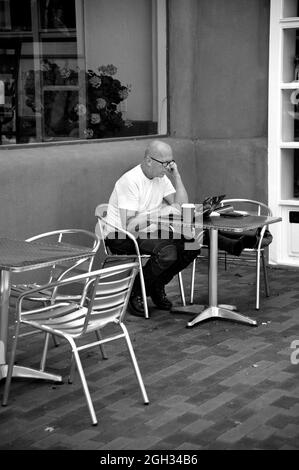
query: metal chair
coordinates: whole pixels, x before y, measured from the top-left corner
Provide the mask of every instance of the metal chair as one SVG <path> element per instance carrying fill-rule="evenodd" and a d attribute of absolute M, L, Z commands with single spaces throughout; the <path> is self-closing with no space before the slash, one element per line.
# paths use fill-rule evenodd
<path fill-rule="evenodd" d="M 105 254 L 105 258 L 102 266 L 104 267 L 106 263 L 119 259 L 137 259 L 139 266 L 139 271 L 140 281 L 145 313 L 145 318 L 149 319 L 149 314 L 148 310 L 146 289 L 144 280 L 143 269 L 143 262 L 146 262 L 150 257 L 150 255 L 143 254 L 141 255 L 137 241 L 133 234 L 121 228 L 107 222 L 105 216 L 106 216 L 105 211 L 103 214 L 102 205 L 98 205 L 95 211 L 95 214 L 98 220 L 98 223 L 96 227 L 96 232 L 99 237 L 102 240 Z M 126 239 L 126 237 L 132 240 L 135 250 L 136 254 L 121 255 L 112 253 L 108 246 L 106 245 L 105 240 L 105 226 L 109 226 L 112 230 L 121 233 Z M 178 277 L 180 292 L 181 297 L 183 306 L 187 305 L 186 304 L 182 276 L 181 272 L 178 273 Z"/>
<path fill-rule="evenodd" d="M 267 271 L 265 259 L 265 250 L 267 247 L 264 242 L 264 236 L 267 226 L 264 226 L 261 230 L 259 236 L 259 241 L 257 247 L 253 248 L 245 248 L 240 257 L 240 261 L 244 260 L 255 263 L 256 269 L 256 305 L 255 307 L 258 311 L 260 303 L 260 267 L 262 259 L 262 262 L 265 286 L 265 293 L 268 298 L 270 294 Z M 256 215 L 263 215 L 272 216 L 272 211 L 267 205 L 261 202 L 249 199 L 226 199 L 221 202 L 221 205 L 229 204 L 233 206 L 234 210 L 244 211 Z M 194 295 L 194 287 L 196 263 L 196 259 L 195 259 L 192 266 L 191 285 L 190 302 L 193 303 Z M 224 254 L 219 253 L 219 260 L 224 258 L 225 266 L 225 270 L 227 267 L 227 261 L 230 259 L 225 251 Z M 233 260 L 237 260 L 235 256 Z M 199 257 L 203 257 L 200 254 Z"/>
<path fill-rule="evenodd" d="M 80 376 L 87 404 L 93 425 L 98 423 L 80 358 L 79 352 L 83 350 L 109 342 L 124 338 L 126 343 L 145 404 L 149 402 L 130 338 L 124 320 L 130 294 L 139 265 L 135 262 L 111 267 L 94 271 L 47 284 L 41 287 L 54 293 L 62 287 L 83 283 L 82 293 L 78 302 L 60 302 L 42 307 L 38 307 L 28 311 L 23 309 L 23 301 L 38 292 L 38 287 L 22 294 L 17 300 L 15 330 L 3 398 L 3 407 L 7 404 L 9 395 L 13 368 L 16 354 L 20 325 L 25 324 L 36 330 L 56 335 L 67 340 L 71 347 L 76 366 Z M 100 337 L 96 342 L 90 339 L 82 344 L 83 337 L 88 340 L 88 334 L 102 330 L 106 332 L 104 338 Z M 111 331 L 111 327 L 104 329 L 108 325 L 114 325 L 117 331 Z M 80 340 L 80 345 L 76 344 Z"/>
<path fill-rule="evenodd" d="M 79 246 L 89 246 L 92 253 L 96 253 L 100 245 L 100 239 L 93 233 L 83 229 L 62 229 L 53 231 L 42 233 L 26 239 L 27 242 L 60 243 L 69 244 Z M 73 293 L 61 293 L 54 298 L 52 293 L 46 289 L 42 289 L 38 283 L 20 283 L 11 285 L 10 295 L 10 299 L 15 299 L 20 296 L 23 292 L 27 292 L 30 289 L 41 288 L 27 300 L 33 302 L 40 302 L 45 305 L 59 301 L 66 300 L 75 300 L 81 297 Z M 44 284 L 50 283 L 54 281 L 62 279 L 68 275 L 91 271 L 95 257 L 88 258 L 83 258 L 72 263 L 68 262 L 64 265 L 53 265 L 43 270 Z M 47 351 L 48 347 L 49 335 L 46 335 L 44 348 L 44 352 L 42 357 L 40 366 L 42 370 L 44 369 Z M 58 345 L 57 339 L 53 336 L 54 345 Z M 103 350 L 103 358 L 105 354 Z"/>

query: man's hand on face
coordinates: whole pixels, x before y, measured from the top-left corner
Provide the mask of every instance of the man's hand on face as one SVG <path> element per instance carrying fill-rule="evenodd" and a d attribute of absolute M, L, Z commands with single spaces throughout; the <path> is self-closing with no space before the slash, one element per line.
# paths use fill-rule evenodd
<path fill-rule="evenodd" d="M 170 163 L 167 169 L 169 173 L 175 176 L 177 174 L 179 174 L 177 165 L 175 161 L 174 161 Z"/>

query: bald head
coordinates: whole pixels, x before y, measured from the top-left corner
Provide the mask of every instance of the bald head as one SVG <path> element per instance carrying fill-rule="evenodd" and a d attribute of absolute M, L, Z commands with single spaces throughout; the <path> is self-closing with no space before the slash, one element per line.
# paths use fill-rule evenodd
<path fill-rule="evenodd" d="M 172 150 L 169 144 L 159 140 L 153 140 L 155 141 L 151 141 L 145 151 L 145 157 L 149 157 L 160 158 L 162 157 L 162 159 L 166 158 L 166 159 L 172 156 Z"/>
<path fill-rule="evenodd" d="M 143 161 L 141 165 L 142 170 L 146 177 L 151 179 L 157 177 L 162 177 L 168 172 L 168 168 L 166 164 L 173 161 L 172 149 L 168 144 L 162 141 L 158 140 L 152 140 L 146 149 Z"/>

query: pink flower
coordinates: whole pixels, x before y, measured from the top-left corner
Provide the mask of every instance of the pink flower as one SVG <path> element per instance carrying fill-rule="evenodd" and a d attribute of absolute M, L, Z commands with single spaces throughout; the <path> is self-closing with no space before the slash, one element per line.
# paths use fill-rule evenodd
<path fill-rule="evenodd" d="M 86 113 L 86 109 L 85 105 L 81 104 L 77 104 L 74 109 L 76 113 L 80 116 L 85 115 Z"/>
<path fill-rule="evenodd" d="M 90 83 L 93 87 L 98 88 L 101 86 L 101 79 L 97 76 L 92 76 L 89 80 Z"/>
<path fill-rule="evenodd" d="M 60 69 L 60 73 L 62 77 L 62 78 L 66 79 L 69 78 L 70 74 L 71 76 L 71 70 L 66 67 Z"/>
<path fill-rule="evenodd" d="M 100 114 L 96 113 L 92 113 L 91 115 L 91 119 L 90 119 L 92 124 L 97 124 L 101 122 L 101 119 Z"/>
<path fill-rule="evenodd" d="M 99 109 L 101 109 L 105 108 L 107 103 L 105 99 L 103 98 L 97 98 L 96 101 L 97 105 L 96 103 L 96 107 Z"/>
<path fill-rule="evenodd" d="M 117 72 L 117 67 L 116 67 L 112 64 L 108 64 L 107 66 L 101 65 L 103 66 L 98 67 L 98 71 L 102 74 L 105 75 L 109 75 L 111 76 L 116 74 Z"/>
<path fill-rule="evenodd" d="M 86 138 L 92 138 L 94 133 L 93 134 L 93 130 L 88 128 L 84 130 L 84 134 Z"/>
<path fill-rule="evenodd" d="M 128 90 L 126 89 L 122 89 L 124 90 L 120 90 L 119 93 L 119 97 L 123 100 L 125 100 L 128 96 Z"/>

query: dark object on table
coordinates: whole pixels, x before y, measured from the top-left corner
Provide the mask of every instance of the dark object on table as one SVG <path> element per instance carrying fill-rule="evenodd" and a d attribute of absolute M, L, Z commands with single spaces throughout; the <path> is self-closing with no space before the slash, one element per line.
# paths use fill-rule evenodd
<path fill-rule="evenodd" d="M 243 217 L 249 215 L 245 213 L 241 213 L 237 211 L 236 212 L 234 211 L 223 212 L 223 214 L 219 209 L 220 216 L 225 217 Z"/>
<path fill-rule="evenodd" d="M 220 205 L 221 201 L 225 198 L 226 195 L 220 195 L 216 196 L 212 196 L 205 198 L 202 204 L 203 204 L 203 216 L 206 217 L 210 216 L 210 214 L 214 211 L 215 211 L 221 207 Z"/>

